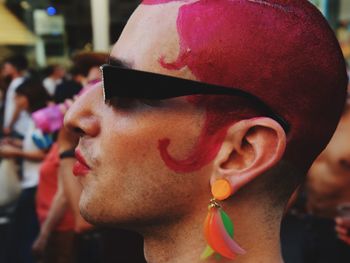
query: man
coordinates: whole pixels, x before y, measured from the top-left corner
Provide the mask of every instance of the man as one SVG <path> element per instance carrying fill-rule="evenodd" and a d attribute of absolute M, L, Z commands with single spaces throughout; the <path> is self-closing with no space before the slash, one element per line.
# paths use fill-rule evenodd
<path fill-rule="evenodd" d="M 310 170 L 308 184 L 309 193 L 308 208 L 316 215 L 328 218 L 336 218 L 336 231 L 338 236 L 345 244 L 350 245 L 350 238 L 349 234 L 350 224 L 350 216 L 349 212 L 345 213 L 341 211 L 342 207 L 349 207 L 350 203 L 350 194 L 349 190 L 350 184 L 350 152 L 349 145 L 350 123 L 350 104 L 348 100 L 346 108 L 335 133 L 327 147 L 314 163 Z M 348 255 L 350 255 L 350 248 L 347 247 Z"/>
<path fill-rule="evenodd" d="M 46 75 L 46 76 L 43 81 L 43 86 L 44 86 L 51 97 L 55 94 L 55 92 L 57 85 L 61 84 L 66 73 L 64 68 L 61 66 L 57 64 L 55 64 L 47 67 L 45 71 Z"/>
<path fill-rule="evenodd" d="M 54 93 L 53 100 L 54 98 L 55 103 L 63 103 L 66 98 L 72 98 L 74 95 L 79 93 L 83 86 L 87 85 L 87 77 L 91 68 L 96 67 L 95 60 L 98 59 L 101 61 L 105 61 L 105 53 L 99 52 L 94 53 L 94 58 L 87 52 L 82 52 L 74 55 L 72 59 L 73 66 L 70 70 L 71 79 L 64 79 L 62 83 L 58 85 Z"/>
<path fill-rule="evenodd" d="M 188 1 L 146 0 L 136 9 L 112 51 L 110 65 L 102 67 L 104 80 L 79 98 L 66 114 L 65 125 L 81 135 L 76 152 L 77 160 L 74 169 L 83 186 L 80 202 L 81 213 L 90 222 L 96 224 L 113 224 L 138 231 L 145 237 L 144 249 L 147 262 L 199 262 L 201 253 L 210 263 L 217 261 L 212 249 L 224 256 L 221 260 L 236 258 L 236 262 L 282 262 L 279 240 L 279 226 L 285 205 L 290 195 L 300 183 L 313 160 L 326 145 L 334 131 L 344 105 L 347 79 L 343 58 L 335 37 L 323 17 L 308 1 L 212 0 Z M 214 196 L 222 201 L 211 202 L 208 210 L 208 202 Z M 227 214 L 235 224 L 234 233 Z M 209 247 L 203 255 L 207 243 Z"/>
<path fill-rule="evenodd" d="M 335 234 L 333 221 L 331 224 L 326 220 L 336 218 L 338 238 L 350 246 L 350 238 L 348 230 L 350 227 L 349 223 L 350 213 L 344 214 L 341 210 L 341 206 L 350 206 L 350 150 L 349 145 L 350 123 L 350 104 L 347 103 L 346 108 L 335 133 L 327 147 L 317 159 L 311 167 L 308 178 L 308 188 L 309 192 L 308 205 L 309 210 L 317 217 L 323 218 L 323 224 L 326 231 L 318 230 L 319 233 L 327 233 L 326 224 L 332 226 L 331 231 Z M 343 244 L 337 244 L 336 248 L 339 255 L 343 251 L 342 256 L 343 260 L 350 260 L 350 247 L 342 248 L 346 246 Z M 327 239 L 331 239 L 330 234 Z M 319 226 L 321 220 L 319 219 Z"/>
<path fill-rule="evenodd" d="M 4 107 L 3 133 L 7 135 L 11 134 L 16 136 L 23 137 L 25 133 L 30 121 L 30 117 L 25 111 L 21 111 L 16 107 L 15 102 L 15 92 L 18 87 L 24 82 L 27 72 L 28 63 L 26 58 L 21 55 L 15 55 L 6 59 L 4 63 L 2 73 L 4 78 L 10 83 L 7 89 L 5 102 Z"/>

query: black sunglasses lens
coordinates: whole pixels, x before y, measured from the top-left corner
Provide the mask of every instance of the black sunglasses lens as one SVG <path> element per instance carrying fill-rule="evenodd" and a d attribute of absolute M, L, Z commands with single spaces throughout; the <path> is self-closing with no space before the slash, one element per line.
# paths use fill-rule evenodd
<path fill-rule="evenodd" d="M 198 94 L 207 95 L 223 95 L 238 96 L 246 98 L 250 100 L 263 109 L 266 113 L 266 115 L 279 122 L 287 133 L 289 130 L 289 125 L 282 117 L 277 114 L 259 98 L 252 94 L 238 88 L 231 88 L 220 86 L 184 79 L 147 72 L 122 68 L 106 64 L 101 66 L 103 86 L 104 96 L 105 101 L 109 100 L 114 97 L 134 98 L 160 100 L 183 96 Z"/>

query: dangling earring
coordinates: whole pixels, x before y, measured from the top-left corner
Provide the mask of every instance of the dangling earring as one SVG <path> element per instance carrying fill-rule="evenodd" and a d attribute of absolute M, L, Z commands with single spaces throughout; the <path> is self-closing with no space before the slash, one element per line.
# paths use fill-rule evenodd
<path fill-rule="evenodd" d="M 227 180 L 223 179 L 218 179 L 213 185 L 211 190 L 214 198 L 210 200 L 208 208 L 208 213 L 204 223 L 204 232 L 205 238 L 207 242 L 207 246 L 205 250 L 201 255 L 201 259 L 206 259 L 215 253 L 232 260 L 236 258 L 237 254 L 243 255 L 247 252 L 239 246 L 233 239 L 234 235 L 234 227 L 232 222 L 228 215 L 225 213 L 217 201 L 218 200 L 224 200 L 230 196 L 233 192 L 230 184 Z"/>

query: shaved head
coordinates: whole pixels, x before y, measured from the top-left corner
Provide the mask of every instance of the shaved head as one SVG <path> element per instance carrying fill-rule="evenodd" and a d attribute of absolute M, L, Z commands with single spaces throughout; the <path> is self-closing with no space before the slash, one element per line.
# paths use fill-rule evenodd
<path fill-rule="evenodd" d="M 291 0 L 286 1 L 274 0 L 224 0 L 176 1 L 146 0 L 141 3 L 148 6 L 167 6 L 177 14 L 176 23 L 178 52 L 175 58 L 173 52 L 160 53 L 157 60 L 165 74 L 177 75 L 185 69 L 190 72 L 191 77 L 204 82 L 231 87 L 236 87 L 251 92 L 264 100 L 274 110 L 287 119 L 291 126 L 286 156 L 299 166 L 300 170 L 307 170 L 314 159 L 325 146 L 333 133 L 344 105 L 343 101 L 347 79 L 342 53 L 332 31 L 325 20 L 315 7 L 307 1 Z M 163 141 L 160 148 L 164 148 L 168 142 Z"/>

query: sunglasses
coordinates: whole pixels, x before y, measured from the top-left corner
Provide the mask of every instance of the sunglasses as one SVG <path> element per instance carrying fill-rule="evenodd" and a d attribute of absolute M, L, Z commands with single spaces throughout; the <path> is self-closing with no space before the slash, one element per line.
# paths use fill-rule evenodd
<path fill-rule="evenodd" d="M 224 95 L 237 96 L 249 99 L 251 101 L 266 112 L 266 116 L 271 118 L 278 122 L 282 126 L 286 133 L 289 131 L 289 124 L 279 115 L 275 112 L 259 98 L 245 91 L 235 88 L 231 88 L 190 80 L 184 79 L 153 73 L 114 66 L 108 64 L 104 64 L 100 68 L 102 72 L 102 77 L 104 96 L 105 101 L 109 100 L 114 97 L 142 99 L 159 100 L 191 95 Z M 117 85 L 120 83 L 126 83 L 129 85 Z"/>

